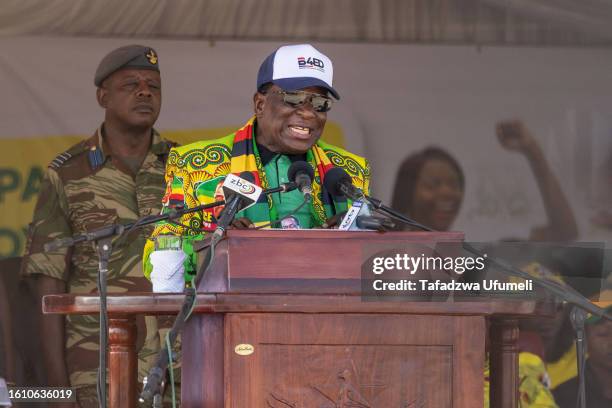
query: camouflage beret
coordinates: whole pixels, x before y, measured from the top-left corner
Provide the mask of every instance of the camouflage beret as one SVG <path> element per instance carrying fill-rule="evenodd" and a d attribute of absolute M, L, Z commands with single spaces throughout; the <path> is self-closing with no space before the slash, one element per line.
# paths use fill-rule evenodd
<path fill-rule="evenodd" d="M 94 79 L 94 84 L 99 88 L 103 81 L 116 71 L 126 68 L 132 68 L 153 70 L 159 72 L 158 55 L 152 48 L 139 45 L 130 45 L 115 49 L 106 55 L 101 61 L 96 71 Z"/>

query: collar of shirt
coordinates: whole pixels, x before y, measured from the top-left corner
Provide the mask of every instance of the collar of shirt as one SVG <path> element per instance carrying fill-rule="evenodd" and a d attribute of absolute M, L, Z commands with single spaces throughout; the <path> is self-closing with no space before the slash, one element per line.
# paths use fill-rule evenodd
<path fill-rule="evenodd" d="M 103 135 L 103 124 L 96 130 L 96 135 L 93 139 L 90 147 L 96 146 L 96 148 L 100 149 L 105 160 L 109 157 L 112 157 L 112 149 L 106 140 Z M 151 145 L 149 151 L 156 155 L 164 155 L 169 153 L 171 146 L 163 141 L 160 134 L 154 129 L 152 129 L 152 138 Z"/>
<path fill-rule="evenodd" d="M 280 155 L 280 153 L 273 152 L 264 146 L 256 142 L 262 165 L 264 166 L 274 159 L 278 155 Z M 306 161 L 306 154 L 305 153 L 301 154 L 292 155 L 288 154 L 284 155 L 289 158 L 291 162 L 300 161 Z"/>
<path fill-rule="evenodd" d="M 89 139 L 88 143 L 90 151 L 93 151 L 94 158 L 90 157 L 90 163 L 94 169 L 103 165 L 110 158 L 112 158 L 112 148 L 108 143 L 104 136 L 103 123 L 97 130 L 95 135 Z M 142 164 L 147 161 L 147 157 L 151 153 L 159 158 L 165 156 L 167 156 L 171 148 L 171 145 L 163 140 L 158 132 L 154 129 L 152 129 L 152 138 L 149 150 Z M 133 173 L 120 159 L 114 161 L 113 164 L 120 170 L 135 177 Z M 96 149 L 99 152 L 95 153 Z"/>

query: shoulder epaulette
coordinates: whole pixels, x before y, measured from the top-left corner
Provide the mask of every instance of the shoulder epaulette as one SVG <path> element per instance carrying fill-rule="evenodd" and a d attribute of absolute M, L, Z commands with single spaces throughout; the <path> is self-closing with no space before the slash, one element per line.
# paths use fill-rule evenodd
<path fill-rule="evenodd" d="M 68 161 L 72 158 L 81 153 L 85 151 L 88 147 L 82 142 L 78 144 L 61 153 L 52 160 L 48 166 L 50 168 L 54 169 L 58 169 Z"/>
<path fill-rule="evenodd" d="M 71 154 L 67 152 L 60 153 L 57 157 L 52 160 L 48 167 L 51 168 L 57 169 L 58 168 L 62 165 L 69 159 L 73 156 Z"/>

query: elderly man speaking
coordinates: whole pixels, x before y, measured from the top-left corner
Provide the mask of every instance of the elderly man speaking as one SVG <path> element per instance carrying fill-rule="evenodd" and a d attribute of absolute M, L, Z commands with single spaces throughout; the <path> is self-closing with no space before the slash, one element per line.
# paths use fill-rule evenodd
<path fill-rule="evenodd" d="M 294 215 L 295 221 L 291 228 L 321 228 L 329 218 L 347 210 L 347 203 L 344 198 L 334 197 L 323 186 L 326 172 L 335 166 L 341 167 L 348 172 L 356 186 L 368 192 L 370 172 L 368 162 L 363 158 L 320 140 L 333 101 L 341 98 L 333 86 L 333 66 L 331 60 L 310 44 L 281 46 L 263 61 L 257 77 L 257 92 L 253 95 L 254 116 L 237 132 L 216 140 L 198 142 L 171 150 L 166 171 L 166 193 L 163 199 L 164 211 L 179 206 L 192 207 L 213 202 L 222 197 L 221 186 L 227 174 L 243 175 L 245 171 L 252 174 L 254 183 L 265 189 L 275 187 L 287 181 L 287 171 L 293 161 L 307 161 L 314 170 L 312 202 Z M 212 209 L 202 212 L 187 214 L 177 223 L 162 223 L 157 226 L 145 249 L 145 275 L 149 276 L 162 263 L 166 269 L 168 263 L 186 267 L 184 271 L 187 281 L 194 272 L 195 262 L 190 242 L 215 229 L 219 210 Z M 251 228 L 279 220 L 291 214 L 304 199 L 298 190 L 262 198 L 254 205 L 238 213 L 232 225 L 235 228 Z M 162 254 L 162 249 L 171 249 L 180 255 L 169 262 L 170 253 Z"/>

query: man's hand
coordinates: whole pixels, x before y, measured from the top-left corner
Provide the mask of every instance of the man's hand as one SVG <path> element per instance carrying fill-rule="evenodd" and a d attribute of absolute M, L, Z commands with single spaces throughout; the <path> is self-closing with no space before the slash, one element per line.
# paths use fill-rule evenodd
<path fill-rule="evenodd" d="M 255 226 L 249 218 L 245 217 L 241 217 L 233 220 L 231 226 L 236 229 L 250 229 L 255 228 Z"/>
<path fill-rule="evenodd" d="M 539 147 L 535 139 L 523 123 L 521 120 L 514 120 L 502 121 L 496 124 L 496 134 L 501 145 L 508 150 L 515 151 L 525 154 L 531 154 Z"/>
<path fill-rule="evenodd" d="M 321 226 L 321 228 L 328 229 L 337 228 L 346 214 L 346 211 L 338 214 L 336 214 L 327 219 Z"/>

